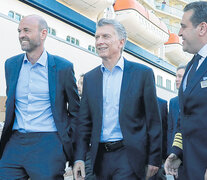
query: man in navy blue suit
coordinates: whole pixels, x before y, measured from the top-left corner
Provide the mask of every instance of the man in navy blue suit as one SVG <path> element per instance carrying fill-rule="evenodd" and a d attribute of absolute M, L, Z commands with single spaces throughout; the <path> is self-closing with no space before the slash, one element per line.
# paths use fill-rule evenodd
<path fill-rule="evenodd" d="M 165 160 L 167 156 L 167 126 L 168 128 L 167 120 L 168 112 L 167 101 L 163 99 L 158 97 L 158 101 L 159 109 L 161 117 L 162 123 L 162 159 Z"/>
<path fill-rule="evenodd" d="M 188 4 L 184 9 L 184 14 L 181 23 L 181 28 L 178 35 L 181 36 L 183 40 L 183 50 L 194 55 L 193 59 L 188 63 L 179 91 L 179 100 L 180 112 L 178 122 L 179 128 L 175 136 L 172 149 L 172 152 L 167 159 L 165 163 L 165 170 L 167 174 L 178 176 L 178 170 L 182 159 L 183 165 L 183 180 L 200 180 L 206 178 L 207 160 L 207 143 L 206 139 L 207 135 L 207 119 L 206 121 L 207 113 L 207 44 L 207 1 L 198 1 Z"/>
<path fill-rule="evenodd" d="M 162 158 L 162 162 L 164 162 L 163 160 L 165 160 L 167 156 L 167 129 L 168 125 L 167 122 L 168 112 L 167 101 L 161 98 L 157 97 L 159 109 L 160 114 L 162 123 Z M 163 167 L 161 167 L 156 175 L 155 175 L 148 180 L 158 180 L 165 179 L 164 171 Z"/>
<path fill-rule="evenodd" d="M 26 179 L 30 178 L 36 180 L 52 180 L 63 179 L 65 164 L 67 160 L 72 164 L 73 158 L 72 153 L 74 152 L 72 147 L 76 121 L 79 108 L 79 98 L 73 70 L 73 65 L 67 60 L 57 56 L 51 55 L 44 50 L 44 43 L 47 36 L 47 23 L 42 17 L 35 15 L 31 15 L 23 18 L 19 24 L 18 29 L 20 45 L 25 54 L 21 54 L 10 58 L 6 61 L 5 66 L 6 83 L 7 87 L 6 116 L 5 122 L 0 143 L 0 179 Z"/>
<path fill-rule="evenodd" d="M 145 166 L 148 165 L 147 178 L 153 176 L 158 170 L 161 163 L 161 123 L 156 95 L 153 71 L 150 68 L 140 64 L 128 61 L 121 55 L 126 41 L 126 32 L 124 27 L 116 20 L 102 19 L 97 24 L 97 28 L 95 36 L 96 42 L 96 48 L 99 55 L 102 59 L 102 65 L 85 74 L 83 85 L 83 94 L 82 94 L 77 133 L 74 172 L 75 179 L 84 178 L 85 174 L 84 162 L 86 153 L 90 143 L 91 145 L 90 150 L 92 163 L 92 167 L 97 179 L 106 180 L 110 179 L 119 180 L 123 179 L 138 180 L 145 178 Z"/>
<path fill-rule="evenodd" d="M 170 154 L 171 149 L 175 133 L 177 126 L 177 122 L 179 114 L 179 102 L 178 95 L 170 100 L 169 107 L 168 122 L 167 139 L 167 154 Z M 176 72 L 176 87 L 179 91 L 179 89 L 185 70 L 186 66 L 182 65 L 179 65 Z"/>

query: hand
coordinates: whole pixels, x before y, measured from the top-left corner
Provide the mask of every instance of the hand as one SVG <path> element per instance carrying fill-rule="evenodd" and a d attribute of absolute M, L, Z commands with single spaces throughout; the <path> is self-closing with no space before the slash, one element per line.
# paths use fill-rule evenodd
<path fill-rule="evenodd" d="M 169 174 L 175 176 L 177 179 L 178 177 L 178 169 L 182 161 L 173 153 L 171 153 L 168 157 L 165 162 L 164 167 L 166 174 Z"/>
<path fill-rule="evenodd" d="M 204 180 L 207 180 L 207 169 L 206 169 L 204 177 Z"/>
<path fill-rule="evenodd" d="M 73 173 L 74 177 L 75 180 L 84 180 L 85 176 L 85 165 L 84 161 L 80 160 L 80 161 L 75 162 L 73 169 Z"/>
<path fill-rule="evenodd" d="M 158 172 L 159 168 L 160 167 L 152 166 L 153 165 L 148 165 L 147 170 L 146 176 L 146 180 L 147 180 L 151 177 L 153 176 Z"/>

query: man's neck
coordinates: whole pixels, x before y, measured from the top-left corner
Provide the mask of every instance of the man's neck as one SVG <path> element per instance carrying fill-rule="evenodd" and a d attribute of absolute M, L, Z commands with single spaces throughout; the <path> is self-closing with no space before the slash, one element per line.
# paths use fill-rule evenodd
<path fill-rule="evenodd" d="M 27 52 L 26 54 L 28 59 L 31 63 L 31 64 L 35 64 L 38 60 L 42 54 L 44 50 L 45 49 L 42 49 L 38 51 Z"/>
<path fill-rule="evenodd" d="M 102 59 L 102 62 L 105 67 L 110 71 L 112 71 L 112 70 L 118 62 L 121 56 L 115 59 Z"/>

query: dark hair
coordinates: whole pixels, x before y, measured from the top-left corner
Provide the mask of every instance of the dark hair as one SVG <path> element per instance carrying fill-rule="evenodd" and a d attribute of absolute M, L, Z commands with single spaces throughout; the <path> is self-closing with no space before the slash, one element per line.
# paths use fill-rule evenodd
<path fill-rule="evenodd" d="M 207 24 L 207 2 L 205 1 L 195 1 L 197 2 L 193 2 L 186 5 L 184 9 L 184 12 L 191 10 L 193 10 L 193 14 L 190 20 L 191 20 L 192 23 L 194 27 L 196 27 L 202 22 L 206 22 Z"/>

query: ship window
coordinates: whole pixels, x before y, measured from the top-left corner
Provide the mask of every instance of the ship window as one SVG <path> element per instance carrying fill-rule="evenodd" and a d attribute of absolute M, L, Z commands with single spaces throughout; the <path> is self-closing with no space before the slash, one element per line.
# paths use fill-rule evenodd
<path fill-rule="evenodd" d="M 56 30 L 52 28 L 48 27 L 48 34 L 50 34 L 54 36 L 56 36 Z"/>
<path fill-rule="evenodd" d="M 13 11 L 9 11 L 8 14 L 9 17 L 14 18 L 14 12 Z"/>
<path fill-rule="evenodd" d="M 79 41 L 80 40 L 76 39 L 76 45 L 79 46 Z"/>
<path fill-rule="evenodd" d="M 174 82 L 174 90 L 177 94 L 178 91 L 176 87 L 176 82 Z"/>
<path fill-rule="evenodd" d="M 171 80 L 167 79 L 166 80 L 166 88 L 170 90 L 171 90 Z"/>
<path fill-rule="evenodd" d="M 52 31 L 52 35 L 56 36 L 56 32 L 53 28 Z"/>
<path fill-rule="evenodd" d="M 94 46 L 90 45 L 88 46 L 88 50 L 94 53 L 96 53 L 96 48 Z"/>
<path fill-rule="evenodd" d="M 9 11 L 8 14 L 8 16 L 18 21 L 19 21 L 25 16 L 23 16 L 20 14 L 13 11 Z"/>
<path fill-rule="evenodd" d="M 74 44 L 75 44 L 75 38 L 73 36 L 71 39 L 71 43 Z"/>
<path fill-rule="evenodd" d="M 71 40 L 70 36 L 67 36 L 66 39 L 66 41 L 70 42 L 70 38 Z"/>
<path fill-rule="evenodd" d="M 91 52 L 92 47 L 90 44 L 88 47 L 89 52 L 90 50 Z"/>
<path fill-rule="evenodd" d="M 96 53 L 95 52 L 95 47 L 92 47 L 92 52 Z"/>
<path fill-rule="evenodd" d="M 21 15 L 17 13 L 15 15 L 15 20 L 20 21 L 21 19 Z"/>
<path fill-rule="evenodd" d="M 163 80 L 162 76 L 158 75 L 157 78 L 157 85 L 159 86 L 163 86 Z"/>

